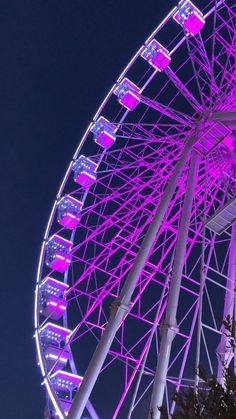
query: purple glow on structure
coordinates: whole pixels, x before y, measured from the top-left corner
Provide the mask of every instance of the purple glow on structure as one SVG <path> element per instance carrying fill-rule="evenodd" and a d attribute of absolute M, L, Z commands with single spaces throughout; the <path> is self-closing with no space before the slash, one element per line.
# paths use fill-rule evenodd
<path fill-rule="evenodd" d="M 194 148 L 200 153 L 204 155 L 206 155 L 210 152 L 219 144 L 224 141 L 228 136 L 230 132 L 230 129 L 223 124 L 222 123 L 214 122 L 209 127 L 205 128 L 204 128 L 203 132 L 200 132 L 199 138 L 194 145 Z"/>
<path fill-rule="evenodd" d="M 141 56 L 146 60 L 154 67 L 159 71 L 164 71 L 169 65 L 171 61 L 171 58 L 169 53 L 167 49 L 165 48 L 154 39 L 146 46 L 146 47 Z"/>
<path fill-rule="evenodd" d="M 60 224 L 64 227 L 69 229 L 73 229 L 77 228 L 79 222 L 81 217 L 77 217 L 69 212 L 66 212 L 62 218 L 60 219 L 59 224 Z"/>
<path fill-rule="evenodd" d="M 96 137 L 95 140 L 96 143 L 104 148 L 108 149 L 109 148 L 113 145 L 116 139 L 115 135 L 114 135 L 110 132 L 105 129 L 104 128 L 103 132 Z"/>
<path fill-rule="evenodd" d="M 135 93 L 136 92 L 129 91 L 121 98 L 119 100 L 120 103 L 129 110 L 131 111 L 133 110 L 139 105 L 140 101 L 140 96 Z"/>
<path fill-rule="evenodd" d="M 236 148 L 236 140 L 235 136 L 231 135 L 228 135 L 224 140 L 223 142 L 226 147 L 230 150 L 234 152 L 235 152 Z"/>
<path fill-rule="evenodd" d="M 93 175 L 92 175 L 85 171 L 81 171 L 81 173 L 76 177 L 75 182 L 84 187 L 85 188 L 90 188 L 95 181 L 96 181 L 96 177 Z"/>
<path fill-rule="evenodd" d="M 60 399 L 60 403 L 63 410 L 66 416 L 67 414 L 68 416 L 68 413 L 72 404 L 72 401 L 63 399 Z"/>
<path fill-rule="evenodd" d="M 57 220 L 59 224 L 66 228 L 71 229 L 76 229 L 81 218 L 81 213 L 83 205 L 83 203 L 77 200 L 69 195 L 62 197 L 58 204 L 58 213 Z"/>
<path fill-rule="evenodd" d="M 45 300 L 46 306 L 43 308 L 42 313 L 45 317 L 49 317 L 54 320 L 57 320 L 61 318 L 65 311 L 67 307 L 67 303 L 65 299 L 64 298 L 60 298 L 53 295 L 49 295 Z"/>
<path fill-rule="evenodd" d="M 72 242 L 61 237 L 57 235 L 53 235 L 48 241 L 47 243 L 46 256 L 46 265 L 50 267 L 52 269 L 62 273 L 66 271 L 70 265 L 70 264 L 72 260 L 71 250 L 72 246 Z"/>
<path fill-rule="evenodd" d="M 68 255 L 66 256 L 63 254 L 65 253 L 57 252 L 54 257 L 53 259 L 48 265 L 50 268 L 61 273 L 63 273 L 67 270 L 71 263 L 72 257 Z"/>
<path fill-rule="evenodd" d="M 78 184 L 85 188 L 90 188 L 92 185 L 96 180 L 96 171 L 98 167 L 98 165 L 88 158 L 82 155 L 74 162 L 74 163 L 72 168 L 74 172 L 74 181 Z"/>
<path fill-rule="evenodd" d="M 140 95 L 140 91 L 138 87 L 128 79 L 126 78 L 122 80 L 122 81 L 114 90 L 114 94 L 116 94 L 120 103 L 127 109 L 131 111 L 135 109 L 139 104 L 141 99 Z"/>
<path fill-rule="evenodd" d="M 116 140 L 115 132 L 115 128 L 108 120 L 103 117 L 100 117 L 94 124 L 91 128 L 91 132 L 95 133 L 94 134 L 94 139 L 97 144 L 106 149 L 110 148 L 115 142 Z"/>
<path fill-rule="evenodd" d="M 55 371 L 60 370 L 65 367 L 70 358 L 70 353 L 68 349 L 64 348 L 62 349 L 58 347 L 50 345 L 49 345 L 45 348 L 44 353 L 48 370 L 54 369 L 52 370 Z"/>
<path fill-rule="evenodd" d="M 174 15 L 173 17 L 176 22 L 182 26 L 192 35 L 196 35 L 201 31 L 205 24 L 205 21 L 201 12 L 191 1 L 187 0 L 183 0 L 181 1 L 180 1 L 178 10 Z"/>

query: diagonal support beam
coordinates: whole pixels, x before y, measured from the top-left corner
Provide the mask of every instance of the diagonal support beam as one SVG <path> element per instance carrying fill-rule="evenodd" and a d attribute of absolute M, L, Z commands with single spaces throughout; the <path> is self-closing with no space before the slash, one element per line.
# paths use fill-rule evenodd
<path fill-rule="evenodd" d="M 144 267 L 161 225 L 180 178 L 185 165 L 188 159 L 194 139 L 190 138 L 184 147 L 183 152 L 178 161 L 155 214 L 140 248 L 137 256 L 118 298 L 112 304 L 110 317 L 103 335 L 94 353 L 74 401 L 68 415 L 68 419 L 80 419 L 97 379 L 110 348 L 116 333 L 120 325 L 129 312 L 131 299 L 133 293 L 141 273 Z"/>
<path fill-rule="evenodd" d="M 191 119 L 188 115 L 181 112 L 173 109 L 169 106 L 166 106 L 152 99 L 142 96 L 141 99 L 142 103 L 143 103 L 149 107 L 168 117 L 172 120 L 184 125 L 187 126 L 191 125 L 192 120 Z"/>
<path fill-rule="evenodd" d="M 199 103 L 195 97 L 193 95 L 188 89 L 185 85 L 178 77 L 173 70 L 172 71 L 170 67 L 167 67 L 167 69 L 165 71 L 168 76 L 172 82 L 177 88 L 179 91 L 186 99 L 191 105 L 195 111 L 201 113 L 203 108 Z"/>
<path fill-rule="evenodd" d="M 166 385 L 167 374 L 172 344 L 174 338 L 178 330 L 176 317 L 179 299 L 182 275 L 185 258 L 187 241 L 193 200 L 200 160 L 199 155 L 193 150 L 189 171 L 186 188 L 185 198 L 184 199 L 179 231 L 176 246 L 176 252 L 173 267 L 172 277 L 169 291 L 169 295 L 165 318 L 164 319 L 162 327 L 162 334 L 160 348 L 154 381 L 149 414 L 149 419 L 160 419 L 160 414 L 159 407 L 161 407 L 163 402 L 164 393 Z"/>

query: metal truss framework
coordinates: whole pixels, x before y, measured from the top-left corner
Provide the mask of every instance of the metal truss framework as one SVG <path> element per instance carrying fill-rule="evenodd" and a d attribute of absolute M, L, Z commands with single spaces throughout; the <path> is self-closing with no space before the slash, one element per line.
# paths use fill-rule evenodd
<path fill-rule="evenodd" d="M 171 19 L 178 8 L 173 9 L 133 58 L 107 96 L 94 118 L 93 123 L 102 115 L 108 118 L 115 130 L 116 142 L 111 148 L 105 149 L 94 143 L 90 125 L 75 154 L 62 183 L 49 220 L 39 262 L 35 303 L 35 317 L 36 339 L 39 361 L 50 398 L 49 411 L 56 411 L 61 418 L 65 418 L 62 391 L 55 387 L 54 376 L 59 360 L 49 365 L 45 356 L 46 347 L 40 330 L 53 318 L 53 314 L 43 316 L 41 305 L 41 285 L 48 276 L 69 285 L 64 296 L 68 308 L 57 324 L 71 330 L 68 339 L 60 348 L 60 356 L 69 352 L 68 372 L 83 378 L 68 417 L 73 419 L 82 417 L 85 406 L 91 418 L 133 418 L 138 410 L 142 417 L 159 418 L 158 406 L 164 405 L 170 417 L 176 404 L 172 399 L 173 392 L 190 385 L 202 386 L 196 371 L 200 362 L 209 372 L 218 371 L 218 379 L 222 380 L 219 358 L 230 363 L 232 358 L 220 319 L 235 314 L 234 302 L 235 278 L 234 266 L 235 227 L 230 227 L 219 236 L 207 228 L 206 220 L 236 195 L 234 110 L 236 93 L 236 9 L 233 1 L 217 1 L 213 0 L 204 8 L 205 28 L 195 36 L 191 36 Z M 168 25 L 173 33 L 168 48 L 172 63 L 161 73 L 142 59 L 141 53 L 152 39 L 162 39 L 162 32 Z M 64 274 L 45 265 L 48 238 L 55 234 L 73 242 L 71 265 Z M 69 194 L 84 205 L 77 229 L 70 230 L 57 223 L 57 208 L 60 198 Z M 140 105 L 130 112 L 114 99 L 113 91 L 125 75 L 140 87 Z M 73 182 L 72 167 L 82 153 L 98 164 L 96 183 L 87 189 Z M 224 138 L 218 138 L 219 126 L 222 122 L 228 131 Z M 211 134 L 211 148 L 207 145 Z"/>

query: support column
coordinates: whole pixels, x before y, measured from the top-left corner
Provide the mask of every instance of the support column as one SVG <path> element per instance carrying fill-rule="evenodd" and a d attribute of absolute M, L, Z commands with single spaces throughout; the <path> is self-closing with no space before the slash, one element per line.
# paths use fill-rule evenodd
<path fill-rule="evenodd" d="M 173 340 L 178 330 L 177 325 L 176 316 L 179 298 L 180 289 L 182 274 L 186 252 L 186 248 L 191 212 L 200 159 L 199 155 L 194 150 L 193 152 L 190 165 L 185 194 L 178 236 L 176 244 L 176 250 L 169 293 L 168 301 L 165 318 L 161 330 L 162 335 L 158 359 L 151 400 L 149 415 L 149 419 L 156 419 L 160 418 L 160 411 L 157 409 L 162 406 L 164 393 L 166 384 L 167 373 L 171 349 Z"/>
<path fill-rule="evenodd" d="M 227 279 L 224 305 L 223 320 L 225 320 L 229 316 L 235 322 L 235 302 L 236 280 L 236 224 L 232 224 L 232 228 L 229 255 Z M 218 355 L 218 365 L 217 378 L 219 383 L 223 385 L 224 383 L 223 364 L 227 366 L 231 360 L 233 356 L 233 348 L 230 348 L 229 338 L 225 335 L 229 333 L 225 329 L 223 325 L 221 329 L 222 332 L 221 339 L 216 351 Z"/>
<path fill-rule="evenodd" d="M 156 212 L 145 236 L 133 265 L 118 298 L 112 305 L 110 317 L 104 332 L 91 360 L 68 415 L 68 419 L 80 419 L 97 379 L 107 355 L 116 333 L 121 323 L 130 310 L 130 301 L 140 275 L 147 260 L 151 249 L 155 240 L 170 202 L 174 193 L 191 149 L 193 138 L 190 138 L 184 147 L 183 152 L 179 159 L 159 204 Z"/>

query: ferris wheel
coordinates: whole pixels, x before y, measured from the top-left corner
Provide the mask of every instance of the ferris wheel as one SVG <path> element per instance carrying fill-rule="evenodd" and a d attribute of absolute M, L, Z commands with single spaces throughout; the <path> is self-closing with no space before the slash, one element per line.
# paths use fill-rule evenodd
<path fill-rule="evenodd" d="M 134 56 L 113 86 L 93 118 L 72 159 L 58 193 L 47 225 L 39 262 L 35 298 L 35 332 L 38 360 L 48 396 L 48 417 L 77 419 L 83 417 L 107 419 L 114 418 L 160 418 L 159 406 L 165 406 L 170 418 L 176 408 L 173 393 L 187 387 L 202 386 L 197 367 L 202 364 L 208 373 L 215 373 L 222 382 L 222 362 L 229 364 L 234 357 L 221 321 L 228 316 L 235 320 L 236 252 L 236 140 L 236 2 L 228 0 L 195 1 L 182 0 L 163 20 Z"/>

